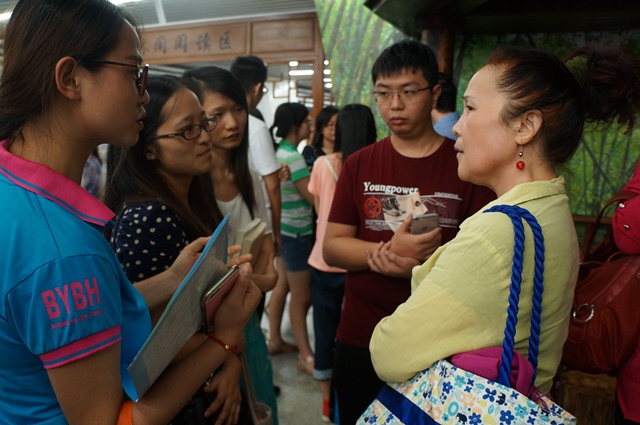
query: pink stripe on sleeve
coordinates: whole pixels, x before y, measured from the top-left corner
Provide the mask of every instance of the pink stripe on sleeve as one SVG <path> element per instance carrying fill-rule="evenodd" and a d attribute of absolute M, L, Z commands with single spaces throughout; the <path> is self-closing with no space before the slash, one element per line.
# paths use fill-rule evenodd
<path fill-rule="evenodd" d="M 120 325 L 116 325 L 106 330 L 66 345 L 60 348 L 40 355 L 40 358 L 43 362 L 45 369 L 51 369 L 63 366 L 72 362 L 91 355 L 121 341 Z"/>

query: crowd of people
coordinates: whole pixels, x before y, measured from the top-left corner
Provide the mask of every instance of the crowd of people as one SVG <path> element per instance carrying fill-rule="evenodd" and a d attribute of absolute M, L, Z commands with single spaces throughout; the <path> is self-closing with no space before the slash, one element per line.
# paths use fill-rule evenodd
<path fill-rule="evenodd" d="M 371 70 L 374 102 L 387 128 L 377 129 L 371 108 L 358 103 L 324 107 L 313 120 L 307 107 L 291 101 L 278 106 L 270 129 L 255 111 L 266 90 L 267 66 L 258 56 L 239 56 L 228 70 L 209 65 L 178 75 L 151 75 L 143 60 L 138 23 L 121 8 L 105 0 L 19 0 L 6 29 L 0 96 L 0 198 L 12 200 L 0 213 L 6 227 L 0 238 L 3 246 L 0 321 L 0 410 L 7 423 L 230 424 L 252 423 L 252 397 L 270 408 L 273 424 L 278 425 L 278 387 L 274 385 L 271 355 L 297 351 L 297 368 L 319 382 L 323 421 L 353 425 L 387 382 L 403 382 L 441 359 L 480 348 L 501 346 L 513 254 L 513 230 L 509 217 L 484 211 L 498 204 L 525 208 L 538 219 L 545 241 L 545 274 L 536 386 L 548 393 L 559 366 L 578 269 L 578 245 L 563 177 L 558 172 L 580 145 L 585 122 L 621 123 L 633 128 L 640 106 L 640 58 L 629 50 L 584 48 L 570 54 L 567 64 L 543 50 L 498 47 L 465 87 L 462 114 L 456 112 L 457 89 L 448 77 L 439 73 L 436 56 L 430 47 L 413 40 L 398 41 L 379 54 Z M 126 370 L 223 217 L 229 216 L 229 239 L 257 218 L 267 225 L 254 255 L 240 254 L 239 246 L 230 246 L 227 266 L 240 266 L 239 280 L 217 310 L 211 333 L 196 333 L 142 397 L 128 391 L 131 378 Z M 640 423 L 639 347 L 624 367 L 617 391 L 619 424 Z M 637 198 L 617 210 L 612 230 L 623 251 L 638 254 Z M 533 266 L 524 265 L 521 310 L 531 311 Z M 283 341 L 281 327 L 287 296 L 295 345 Z M 437 214 L 437 227 L 421 232 L 414 230 L 415 217 Z M 516 349 L 526 356 L 528 332 L 517 332 Z M 314 347 L 310 342 L 306 316 L 313 307 Z M 524 256 L 533 256 L 533 240 L 524 239 Z M 268 314 L 268 338 L 260 327 L 263 313 Z M 627 189 L 640 192 L 637 171 Z M 527 327 L 527 313 L 520 313 L 519 327 Z M 102 167 L 107 167 L 104 188 L 99 183 Z M 97 152 L 108 144 L 106 162 Z M 241 379 L 246 366 L 251 385 Z"/>

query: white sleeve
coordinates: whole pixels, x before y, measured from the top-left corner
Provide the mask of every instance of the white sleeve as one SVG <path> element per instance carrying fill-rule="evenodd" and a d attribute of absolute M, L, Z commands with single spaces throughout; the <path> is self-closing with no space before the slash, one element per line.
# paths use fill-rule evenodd
<path fill-rule="evenodd" d="M 271 174 L 279 169 L 280 165 L 277 161 L 272 139 L 266 126 L 262 121 L 252 116 L 249 116 L 249 163 L 250 167 L 257 171 L 261 176 L 265 176 Z"/>

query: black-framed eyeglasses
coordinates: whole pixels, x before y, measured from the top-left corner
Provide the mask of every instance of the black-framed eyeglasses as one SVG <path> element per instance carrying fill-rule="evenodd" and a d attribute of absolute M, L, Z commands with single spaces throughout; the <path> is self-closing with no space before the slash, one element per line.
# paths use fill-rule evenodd
<path fill-rule="evenodd" d="M 146 89 L 148 78 L 149 64 L 142 66 L 132 64 L 113 61 L 98 59 L 82 58 L 81 61 L 91 62 L 95 63 L 122 66 L 138 70 L 136 71 L 136 85 L 138 88 L 139 95 L 143 96 Z"/>
<path fill-rule="evenodd" d="M 269 92 L 269 90 L 267 86 L 263 84 L 262 85 L 262 89 L 261 89 L 263 94 L 265 94 Z"/>
<path fill-rule="evenodd" d="M 375 97 L 376 102 L 379 104 L 388 104 L 392 102 L 393 96 L 394 94 L 397 95 L 399 100 L 408 103 L 413 103 L 419 98 L 418 94 L 423 91 L 433 89 L 429 86 L 424 88 L 416 89 L 408 89 L 397 91 L 386 91 L 388 90 L 375 91 L 372 93 Z"/>
<path fill-rule="evenodd" d="M 151 139 L 166 138 L 180 137 L 186 140 L 193 140 L 198 138 L 202 133 L 203 128 L 207 132 L 211 132 L 216 128 L 217 124 L 217 117 L 213 116 L 206 119 L 200 124 L 189 127 L 184 130 L 180 132 L 166 134 L 162 135 L 158 135 L 151 138 Z"/>

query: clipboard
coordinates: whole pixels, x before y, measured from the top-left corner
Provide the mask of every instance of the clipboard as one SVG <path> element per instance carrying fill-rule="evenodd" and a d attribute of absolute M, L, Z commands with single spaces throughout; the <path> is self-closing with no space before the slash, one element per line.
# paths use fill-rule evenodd
<path fill-rule="evenodd" d="M 203 296 L 212 286 L 211 282 L 219 282 L 227 275 L 228 237 L 228 228 L 229 214 L 227 214 L 210 238 L 199 257 L 190 271 L 176 291 L 147 339 L 127 368 L 130 379 L 123 379 L 123 385 L 127 394 L 132 400 L 136 401 L 143 396 L 194 334 L 203 329 L 203 317 L 200 307 Z"/>

